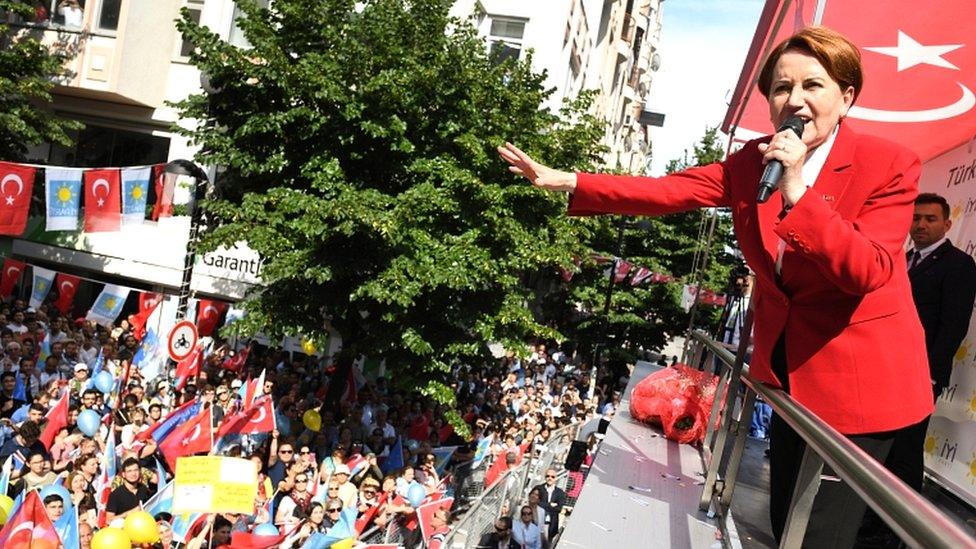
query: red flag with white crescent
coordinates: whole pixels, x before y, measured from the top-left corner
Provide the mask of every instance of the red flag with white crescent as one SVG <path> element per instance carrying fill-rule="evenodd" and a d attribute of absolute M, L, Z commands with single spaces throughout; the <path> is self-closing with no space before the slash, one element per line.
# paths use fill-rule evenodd
<path fill-rule="evenodd" d="M 429 546 L 431 541 L 432 536 L 436 533 L 431 523 L 434 513 L 439 510 L 443 509 L 449 512 L 454 503 L 454 497 L 436 499 L 417 508 L 422 537 L 426 547 Z"/>
<path fill-rule="evenodd" d="M 901 144 L 916 152 L 925 162 L 972 138 L 976 123 L 976 7 L 971 0 L 944 0 L 926 3 L 922 10 L 917 2 L 892 2 L 888 0 L 861 0 L 857 2 L 826 2 L 820 23 L 843 34 L 859 48 L 864 74 L 864 86 L 844 122 L 857 132 L 881 136 Z M 772 132 L 766 100 L 752 84 L 763 63 L 762 54 L 801 28 L 813 24 L 818 2 L 789 2 L 770 0 L 764 10 L 722 127 L 725 132 L 735 125 L 749 132 L 736 132 L 745 138 Z M 774 30 L 775 22 L 782 20 L 780 28 Z"/>
<path fill-rule="evenodd" d="M 26 495 L 23 502 L 0 530 L 0 547 L 10 548 L 57 547 L 61 546 L 60 539 L 55 528 L 46 511 L 38 490 L 31 490 Z"/>
<path fill-rule="evenodd" d="M 217 436 L 218 440 L 230 434 L 252 434 L 273 432 L 276 428 L 273 401 L 270 397 L 264 396 L 257 399 L 253 406 L 231 416 L 225 418 L 218 430 Z"/>
<path fill-rule="evenodd" d="M 68 411 L 69 391 L 65 390 L 59 401 L 51 408 L 46 415 L 47 422 L 39 439 L 46 449 L 50 450 L 54 440 L 60 431 L 68 425 Z"/>
<path fill-rule="evenodd" d="M 35 173 L 35 168 L 6 162 L 0 162 L 0 234 L 4 235 L 19 236 L 24 232 L 28 217 Z"/>
<path fill-rule="evenodd" d="M 153 166 L 154 188 L 156 196 L 156 200 L 151 213 L 151 219 L 155 221 L 162 217 L 171 217 L 173 214 L 173 202 L 175 190 L 176 174 L 168 173 L 165 170 L 165 164 L 158 164 Z"/>
<path fill-rule="evenodd" d="M 3 264 L 3 272 L 0 278 L 0 297 L 7 297 L 11 295 L 15 286 L 17 285 L 26 267 L 25 263 L 9 258 L 5 258 Z"/>
<path fill-rule="evenodd" d="M 620 283 L 626 278 L 630 271 L 632 266 L 630 262 L 621 259 L 616 265 L 614 276 L 614 283 Z"/>
<path fill-rule="evenodd" d="M 651 270 L 645 267 L 638 267 L 635 271 L 631 278 L 630 282 L 632 286 L 636 286 L 640 284 L 649 278 L 654 274 Z"/>
<path fill-rule="evenodd" d="M 208 407 L 182 425 L 178 427 L 159 444 L 159 448 L 173 471 L 176 471 L 176 458 L 210 452 L 213 446 L 212 407 Z"/>
<path fill-rule="evenodd" d="M 229 303 L 213 300 L 199 299 L 197 309 L 197 317 L 196 321 L 198 332 L 200 336 L 211 336 L 214 332 L 224 314 L 229 307 Z"/>
<path fill-rule="evenodd" d="M 121 227 L 121 204 L 120 173 L 119 169 L 107 169 L 103 170 L 89 170 L 84 173 L 84 200 L 85 232 L 118 231 Z"/>
<path fill-rule="evenodd" d="M 198 344 L 196 348 L 185 358 L 177 363 L 175 374 L 176 379 L 175 388 L 176 391 L 182 391 L 186 384 L 190 378 L 199 375 L 202 362 L 203 351 L 202 344 Z"/>
<path fill-rule="evenodd" d="M 67 315 L 71 310 L 81 279 L 76 276 L 64 273 L 58 273 L 55 280 L 55 287 L 58 293 L 58 298 L 52 303 L 62 314 Z"/>

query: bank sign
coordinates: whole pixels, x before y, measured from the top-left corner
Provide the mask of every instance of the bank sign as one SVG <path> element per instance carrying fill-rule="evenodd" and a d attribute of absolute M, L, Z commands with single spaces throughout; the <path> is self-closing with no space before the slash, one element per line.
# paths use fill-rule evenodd
<path fill-rule="evenodd" d="M 193 273 L 209 276 L 216 279 L 221 279 L 253 285 L 262 285 L 261 275 L 262 261 L 258 254 L 243 242 L 239 242 L 235 246 L 230 248 L 222 247 L 197 257 Z"/>

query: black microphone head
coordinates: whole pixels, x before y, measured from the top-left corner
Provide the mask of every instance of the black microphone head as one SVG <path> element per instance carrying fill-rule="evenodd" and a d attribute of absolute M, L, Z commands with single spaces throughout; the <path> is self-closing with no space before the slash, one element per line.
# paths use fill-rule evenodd
<path fill-rule="evenodd" d="M 777 133 L 787 130 L 792 130 L 797 136 L 802 138 L 805 122 L 800 116 L 791 116 L 778 128 Z"/>

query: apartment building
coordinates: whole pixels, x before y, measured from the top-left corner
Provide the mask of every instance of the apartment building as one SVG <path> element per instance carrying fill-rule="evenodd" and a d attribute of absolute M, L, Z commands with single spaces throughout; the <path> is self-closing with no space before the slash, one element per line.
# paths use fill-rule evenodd
<path fill-rule="evenodd" d="M 459 17 L 470 17 L 491 49 L 501 51 L 503 55 L 525 56 L 531 49 L 533 70 L 546 73 L 545 85 L 555 90 L 546 106 L 557 111 L 565 98 L 575 98 L 583 89 L 593 89 L 598 93 L 592 112 L 605 122 L 604 144 L 609 148 L 604 158 L 605 167 L 639 174 L 644 172 L 649 163 L 651 148 L 647 126 L 662 124 L 662 117 L 651 112 L 647 104 L 653 74 L 661 62 L 657 51 L 660 40 L 662 0 L 457 0 L 451 13 Z"/>

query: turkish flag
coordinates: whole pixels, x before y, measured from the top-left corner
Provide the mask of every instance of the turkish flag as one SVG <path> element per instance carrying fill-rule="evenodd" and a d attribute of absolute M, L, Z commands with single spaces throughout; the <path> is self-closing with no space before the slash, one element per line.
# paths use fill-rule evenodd
<path fill-rule="evenodd" d="M 495 460 L 486 472 L 484 479 L 484 484 L 485 488 L 491 487 L 501 476 L 508 468 L 507 465 L 507 453 L 516 453 L 516 459 L 518 459 L 516 450 L 501 451 L 495 456 Z"/>
<path fill-rule="evenodd" d="M 177 363 L 176 370 L 176 379 L 175 390 L 181 392 L 190 378 L 199 375 L 202 361 L 203 350 L 201 344 L 198 344 L 194 350 L 184 359 Z"/>
<path fill-rule="evenodd" d="M 49 451 L 59 431 L 68 425 L 68 401 L 69 391 L 65 390 L 59 401 L 55 405 L 46 415 L 47 423 L 39 439 Z"/>
<path fill-rule="evenodd" d="M 629 273 L 632 266 L 630 262 L 621 259 L 617 264 L 614 275 L 614 283 L 620 283 L 625 279 Z"/>
<path fill-rule="evenodd" d="M 426 546 L 428 546 L 435 531 L 431 523 L 432 517 L 437 510 L 443 509 L 449 512 L 454 502 L 454 497 L 449 498 L 435 499 L 418 507 L 417 512 L 421 529 L 422 537 Z"/>
<path fill-rule="evenodd" d="M 156 196 L 156 200 L 151 213 L 151 219 L 155 221 L 162 217 L 171 217 L 173 214 L 173 199 L 175 191 L 176 174 L 168 174 L 165 170 L 165 164 L 158 164 L 153 166 L 154 188 Z"/>
<path fill-rule="evenodd" d="M 81 280 L 79 277 L 63 273 L 58 273 L 55 280 L 55 287 L 58 293 L 58 299 L 52 303 L 62 314 L 67 315 L 70 311 Z"/>
<path fill-rule="evenodd" d="M 384 505 L 387 499 L 387 493 L 383 491 L 377 498 L 376 505 L 370 507 L 363 511 L 357 519 L 355 523 L 355 528 L 357 535 L 361 535 L 372 522 L 378 512 Z"/>
<path fill-rule="evenodd" d="M 170 467 L 175 472 L 177 458 L 193 455 L 199 453 L 207 453 L 211 451 L 213 445 L 212 410 L 209 406 L 177 428 L 158 445 Z"/>
<path fill-rule="evenodd" d="M 0 161 L 0 234 L 5 235 L 19 236 L 23 233 L 26 226 L 31 198 L 35 173 L 35 168 Z"/>
<path fill-rule="evenodd" d="M 221 365 L 222 368 L 235 372 L 239 372 L 244 366 L 250 351 L 250 345 L 238 352 L 233 356 L 226 358 Z"/>
<path fill-rule="evenodd" d="M 976 125 L 976 34 L 976 6 L 969 0 L 945 0 L 927 3 L 924 10 L 915 2 L 892 2 L 888 0 L 862 0 L 857 2 L 826 2 L 821 23 L 845 35 L 860 49 L 864 74 L 864 87 L 844 122 L 860 133 L 877 135 L 899 143 L 915 151 L 925 162 L 969 140 Z M 735 126 L 749 131 L 736 133 L 744 139 L 772 132 L 765 98 L 752 84 L 762 65 L 761 53 L 805 26 L 814 24 L 816 2 L 785 2 L 767 1 L 722 128 L 724 132 Z M 782 14 L 783 23 L 775 34 L 771 30 Z"/>
<path fill-rule="evenodd" d="M 52 548 L 61 546 L 60 539 L 51 520 L 49 519 L 38 490 L 30 490 L 25 496 L 23 502 L 12 516 L 10 516 L 0 532 L 0 547 L 11 549 L 48 547 Z"/>
<path fill-rule="evenodd" d="M 230 434 L 252 434 L 272 432 L 276 429 L 276 425 L 273 402 L 271 397 L 266 396 L 257 399 L 253 406 L 242 411 L 225 418 L 218 430 L 217 437 L 219 439 Z"/>
<path fill-rule="evenodd" d="M 121 227 L 121 206 L 120 173 L 119 169 L 107 169 L 103 170 L 92 170 L 84 172 L 84 192 L 85 232 L 118 231 Z"/>
<path fill-rule="evenodd" d="M 198 332 L 200 336 L 211 336 L 216 328 L 221 318 L 229 307 L 228 303 L 213 300 L 199 299 L 197 309 L 197 322 Z"/>
<path fill-rule="evenodd" d="M 3 265 L 3 272 L 0 278 L 0 297 L 7 297 L 11 295 L 15 286 L 17 285 L 25 268 L 25 263 L 9 258 L 5 258 Z"/>
<path fill-rule="evenodd" d="M 229 546 L 238 549 L 269 549 L 276 548 L 283 544 L 285 540 L 292 533 L 286 532 L 277 536 L 262 535 L 238 531 L 234 531 L 231 536 L 231 542 Z"/>

